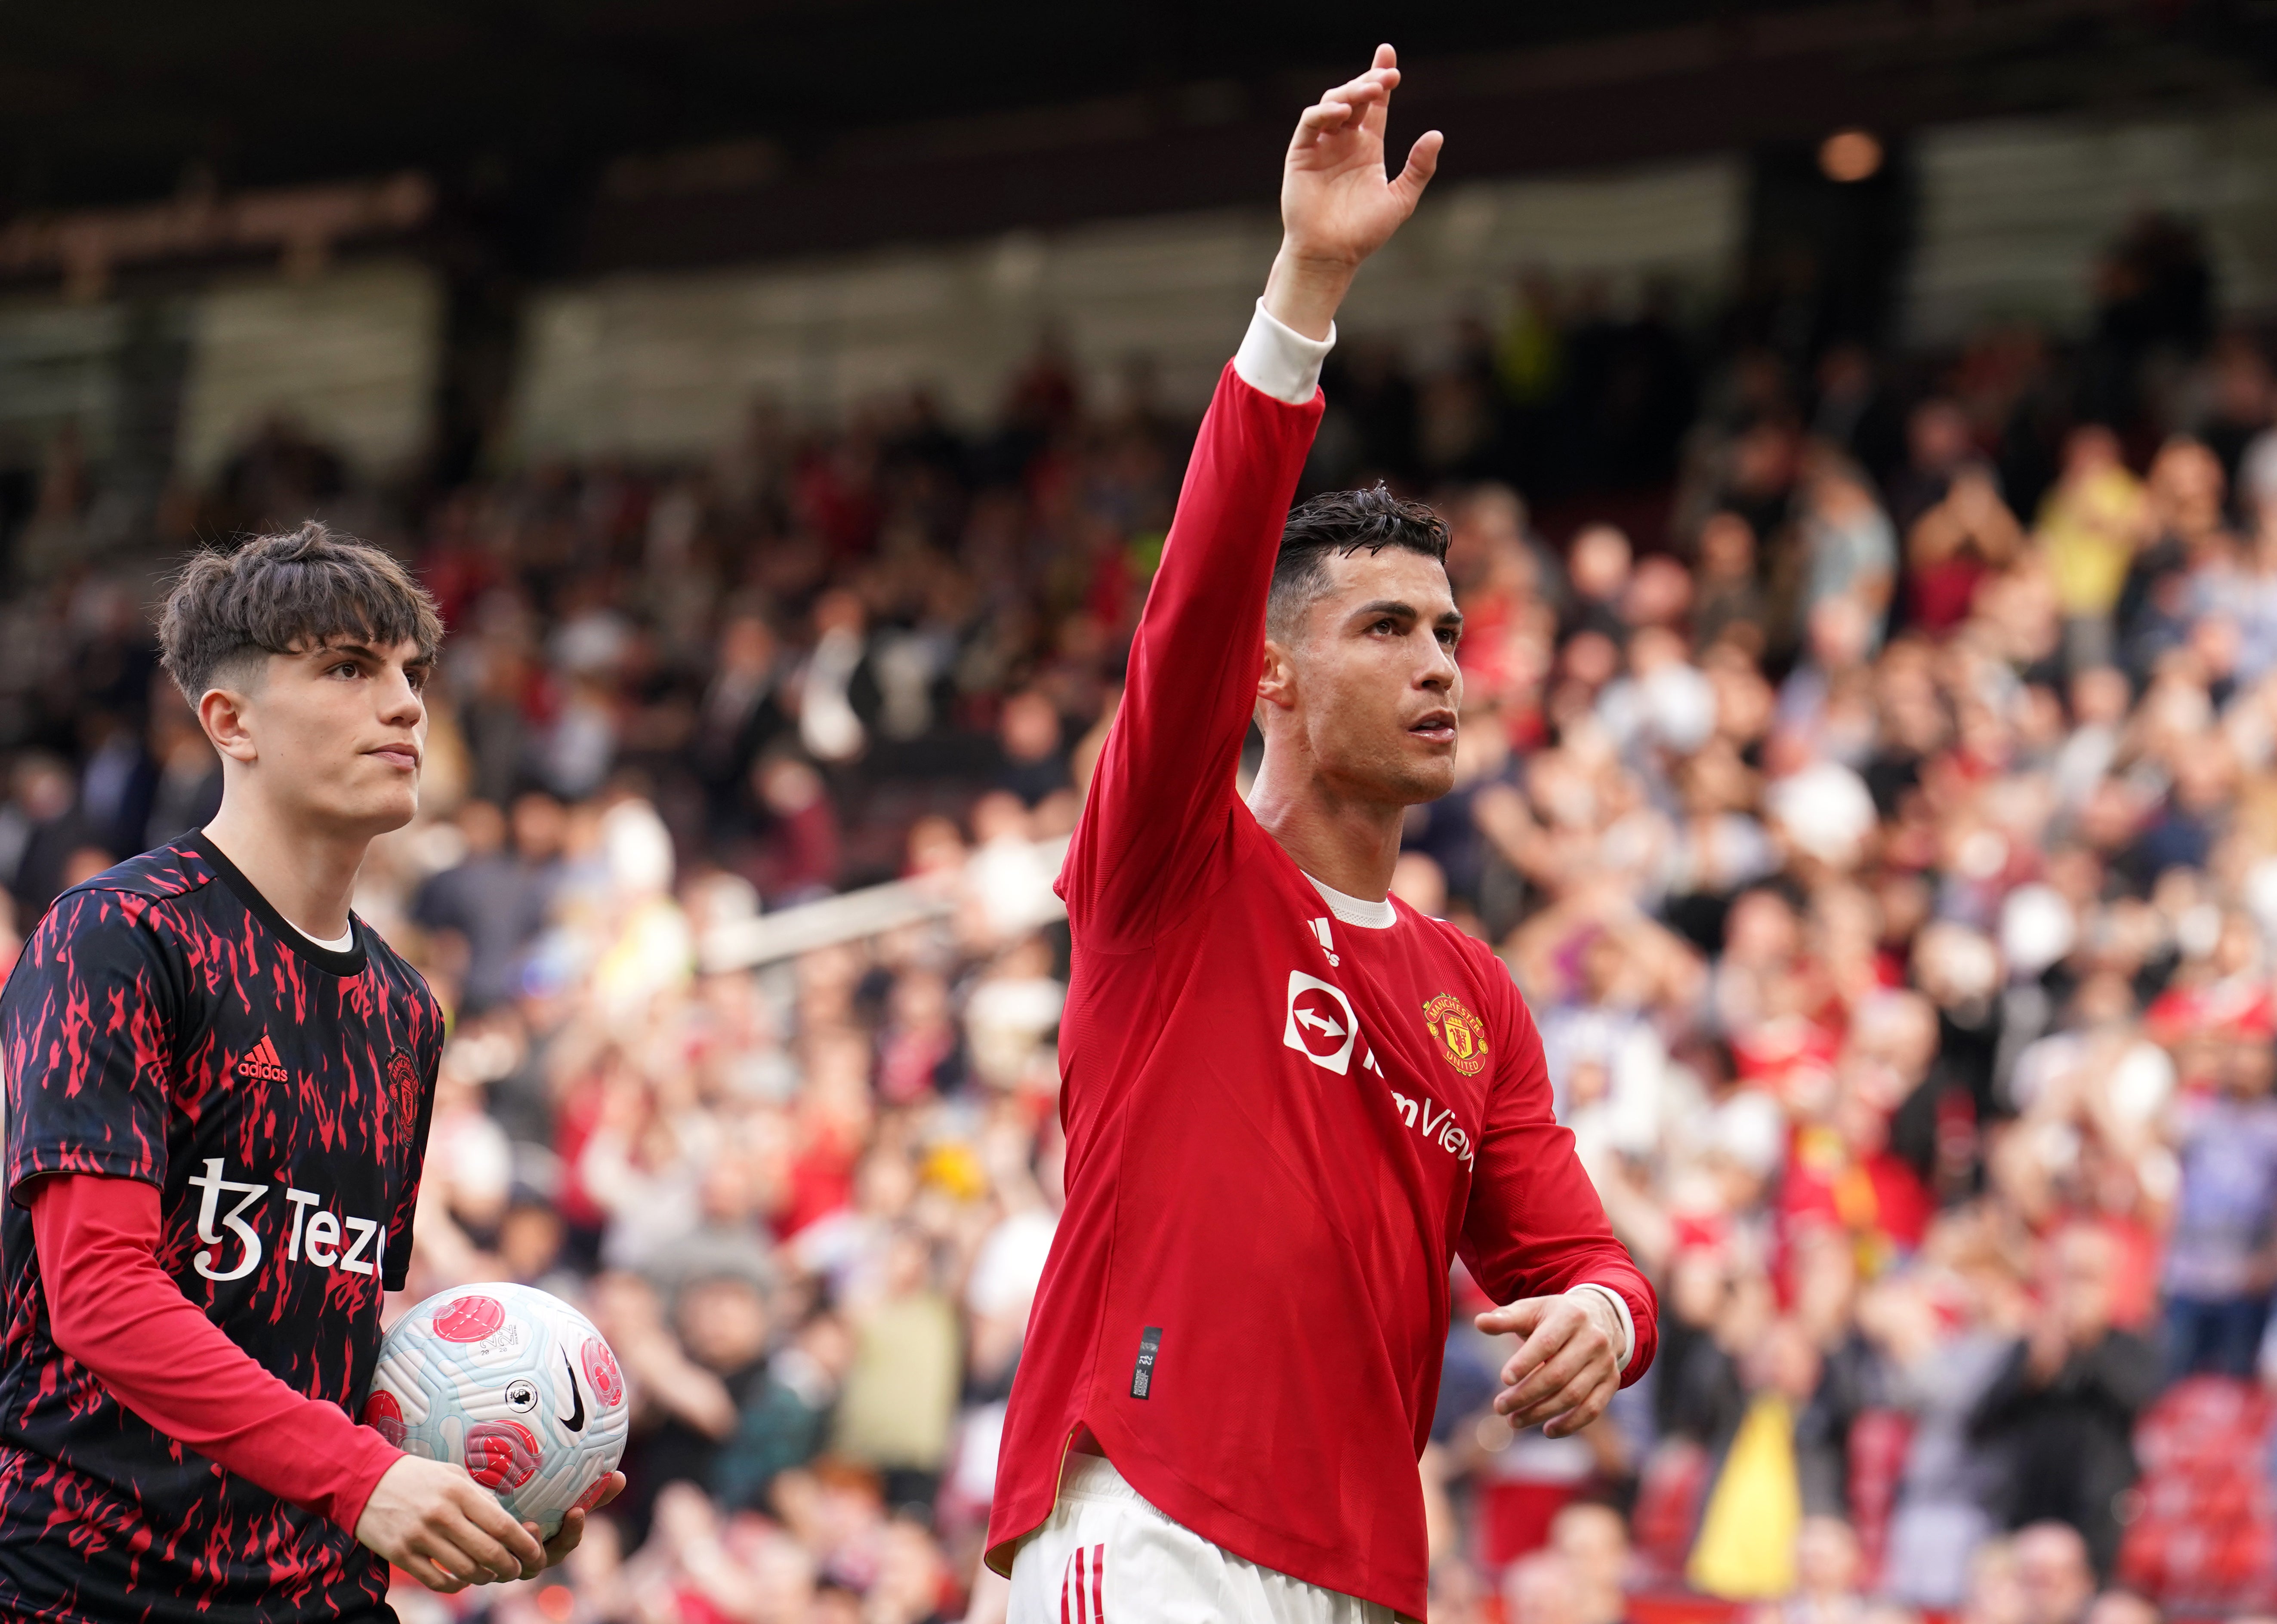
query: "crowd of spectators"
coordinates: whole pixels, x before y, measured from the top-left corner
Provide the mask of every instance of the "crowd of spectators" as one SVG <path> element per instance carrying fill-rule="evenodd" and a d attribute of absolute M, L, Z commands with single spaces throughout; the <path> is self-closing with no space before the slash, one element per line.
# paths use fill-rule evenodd
<path fill-rule="evenodd" d="M 1664 1311 L 1657 1368 L 1581 1438 L 1512 1437 L 1487 1409 L 1502 1352 L 1456 1315 L 1425 1475 L 1439 1620 L 1612 1624 L 1684 1588 L 1801 1624 L 2132 1624 L 2277 1607 L 2270 1481 L 2277 1175 L 2277 382 L 2250 336 L 2209 337 L 2205 311 L 2140 245 L 2091 341 L 2068 349 L 2017 330 L 1897 365 L 1845 343 L 1788 353 L 1738 323 L 1714 343 L 1527 284 L 1510 323 L 1422 380 L 1363 339 L 1341 360 L 1314 483 L 1388 477 L 1449 514 L 1466 681 L 1458 790 L 1413 815 L 1394 889 L 1496 945 L 1540 1021 L 1561 1119 Z M 1173 505 L 1192 422 L 1134 398 L 1097 412 L 1049 354 L 1017 378 L 988 433 L 959 433 L 917 395 L 823 428 L 758 409 L 712 467 L 544 466 L 413 497 L 362 491 L 321 448 L 276 425 L 172 521 L 208 535 L 329 518 L 414 557 L 448 621 L 420 821 L 374 851 L 358 910 L 419 961 L 453 1016 L 433 1119 L 410 1297 L 478 1278 L 539 1283 L 582 1303 L 616 1347 L 636 1400 L 627 1492 L 560 1573 L 446 1604 L 401 1590 L 405 1619 L 912 1624 L 1002 1606 L 975 1578 L 1000 1422 L 1061 1190 L 1055 1039 L 1068 952 L 1048 895 Z M 88 498 L 65 467 L 14 544 L 19 588 L 0 609 L 1 868 L 20 929 L 64 884 L 198 823 L 218 794 L 214 756 L 152 669 L 149 573 L 73 550 Z M 896 879 L 901 913 L 771 957 L 753 921 Z M 1547 523 L 1508 478 L 1565 468 Z"/>

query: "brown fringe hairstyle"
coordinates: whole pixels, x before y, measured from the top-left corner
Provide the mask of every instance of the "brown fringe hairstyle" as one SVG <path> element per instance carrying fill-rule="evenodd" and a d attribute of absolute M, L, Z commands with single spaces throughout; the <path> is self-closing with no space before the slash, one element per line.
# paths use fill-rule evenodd
<path fill-rule="evenodd" d="M 160 619 L 159 636 L 164 669 L 193 705 L 223 677 L 248 680 L 237 668 L 274 654 L 302 653 L 343 638 L 377 647 L 414 641 L 422 660 L 431 663 L 442 641 L 442 626 L 432 598 L 400 561 L 378 548 L 309 520 L 291 533 L 253 537 L 232 549 L 210 548 L 192 555 L 172 583 Z"/>

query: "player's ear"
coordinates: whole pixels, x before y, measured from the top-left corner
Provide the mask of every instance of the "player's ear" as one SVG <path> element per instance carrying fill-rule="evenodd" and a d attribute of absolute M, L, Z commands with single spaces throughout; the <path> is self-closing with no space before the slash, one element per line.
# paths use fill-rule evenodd
<path fill-rule="evenodd" d="M 197 715 L 207 738 L 225 758 L 248 764 L 255 759 L 257 752 L 248 722 L 247 695 L 236 689 L 216 687 L 208 689 L 198 701 Z"/>
<path fill-rule="evenodd" d="M 1268 638 L 1265 643 L 1263 658 L 1257 687 L 1257 697 L 1263 704 L 1283 710 L 1293 709 L 1296 702 L 1296 677 L 1294 664 L 1285 645 Z"/>

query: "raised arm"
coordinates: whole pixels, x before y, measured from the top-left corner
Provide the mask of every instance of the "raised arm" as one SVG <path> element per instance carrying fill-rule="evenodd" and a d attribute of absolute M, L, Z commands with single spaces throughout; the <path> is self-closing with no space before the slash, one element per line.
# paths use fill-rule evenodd
<path fill-rule="evenodd" d="M 1333 318 L 1359 267 L 1411 214 L 1435 167 L 1441 138 L 1436 131 L 1420 137 L 1397 177 L 1385 171 L 1383 131 L 1399 73 L 1391 47 L 1379 47 L 1372 69 L 1327 94 L 1302 114 L 1285 160 L 1281 201 L 1285 233 L 1249 334 L 1223 375 L 1199 434 L 1168 542 L 1133 645 L 1126 688 L 1059 885 L 1078 929 L 1109 940 L 1142 941 L 1161 922 L 1165 906 L 1198 900 L 1195 883 L 1223 845 L 1234 804 L 1234 770 L 1253 704 L 1262 659 L 1266 600 L 1283 527 L 1321 409 L 1316 377 L 1333 336 Z"/>

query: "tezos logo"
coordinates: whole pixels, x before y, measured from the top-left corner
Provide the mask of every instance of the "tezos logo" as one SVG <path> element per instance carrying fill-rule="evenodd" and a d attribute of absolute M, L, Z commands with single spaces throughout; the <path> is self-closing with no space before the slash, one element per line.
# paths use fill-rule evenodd
<path fill-rule="evenodd" d="M 1315 1065 L 1341 1075 L 1348 1073 L 1357 1038 L 1358 1024 L 1348 998 L 1337 987 L 1298 971 L 1290 972 L 1283 1044 L 1303 1054 Z"/>

